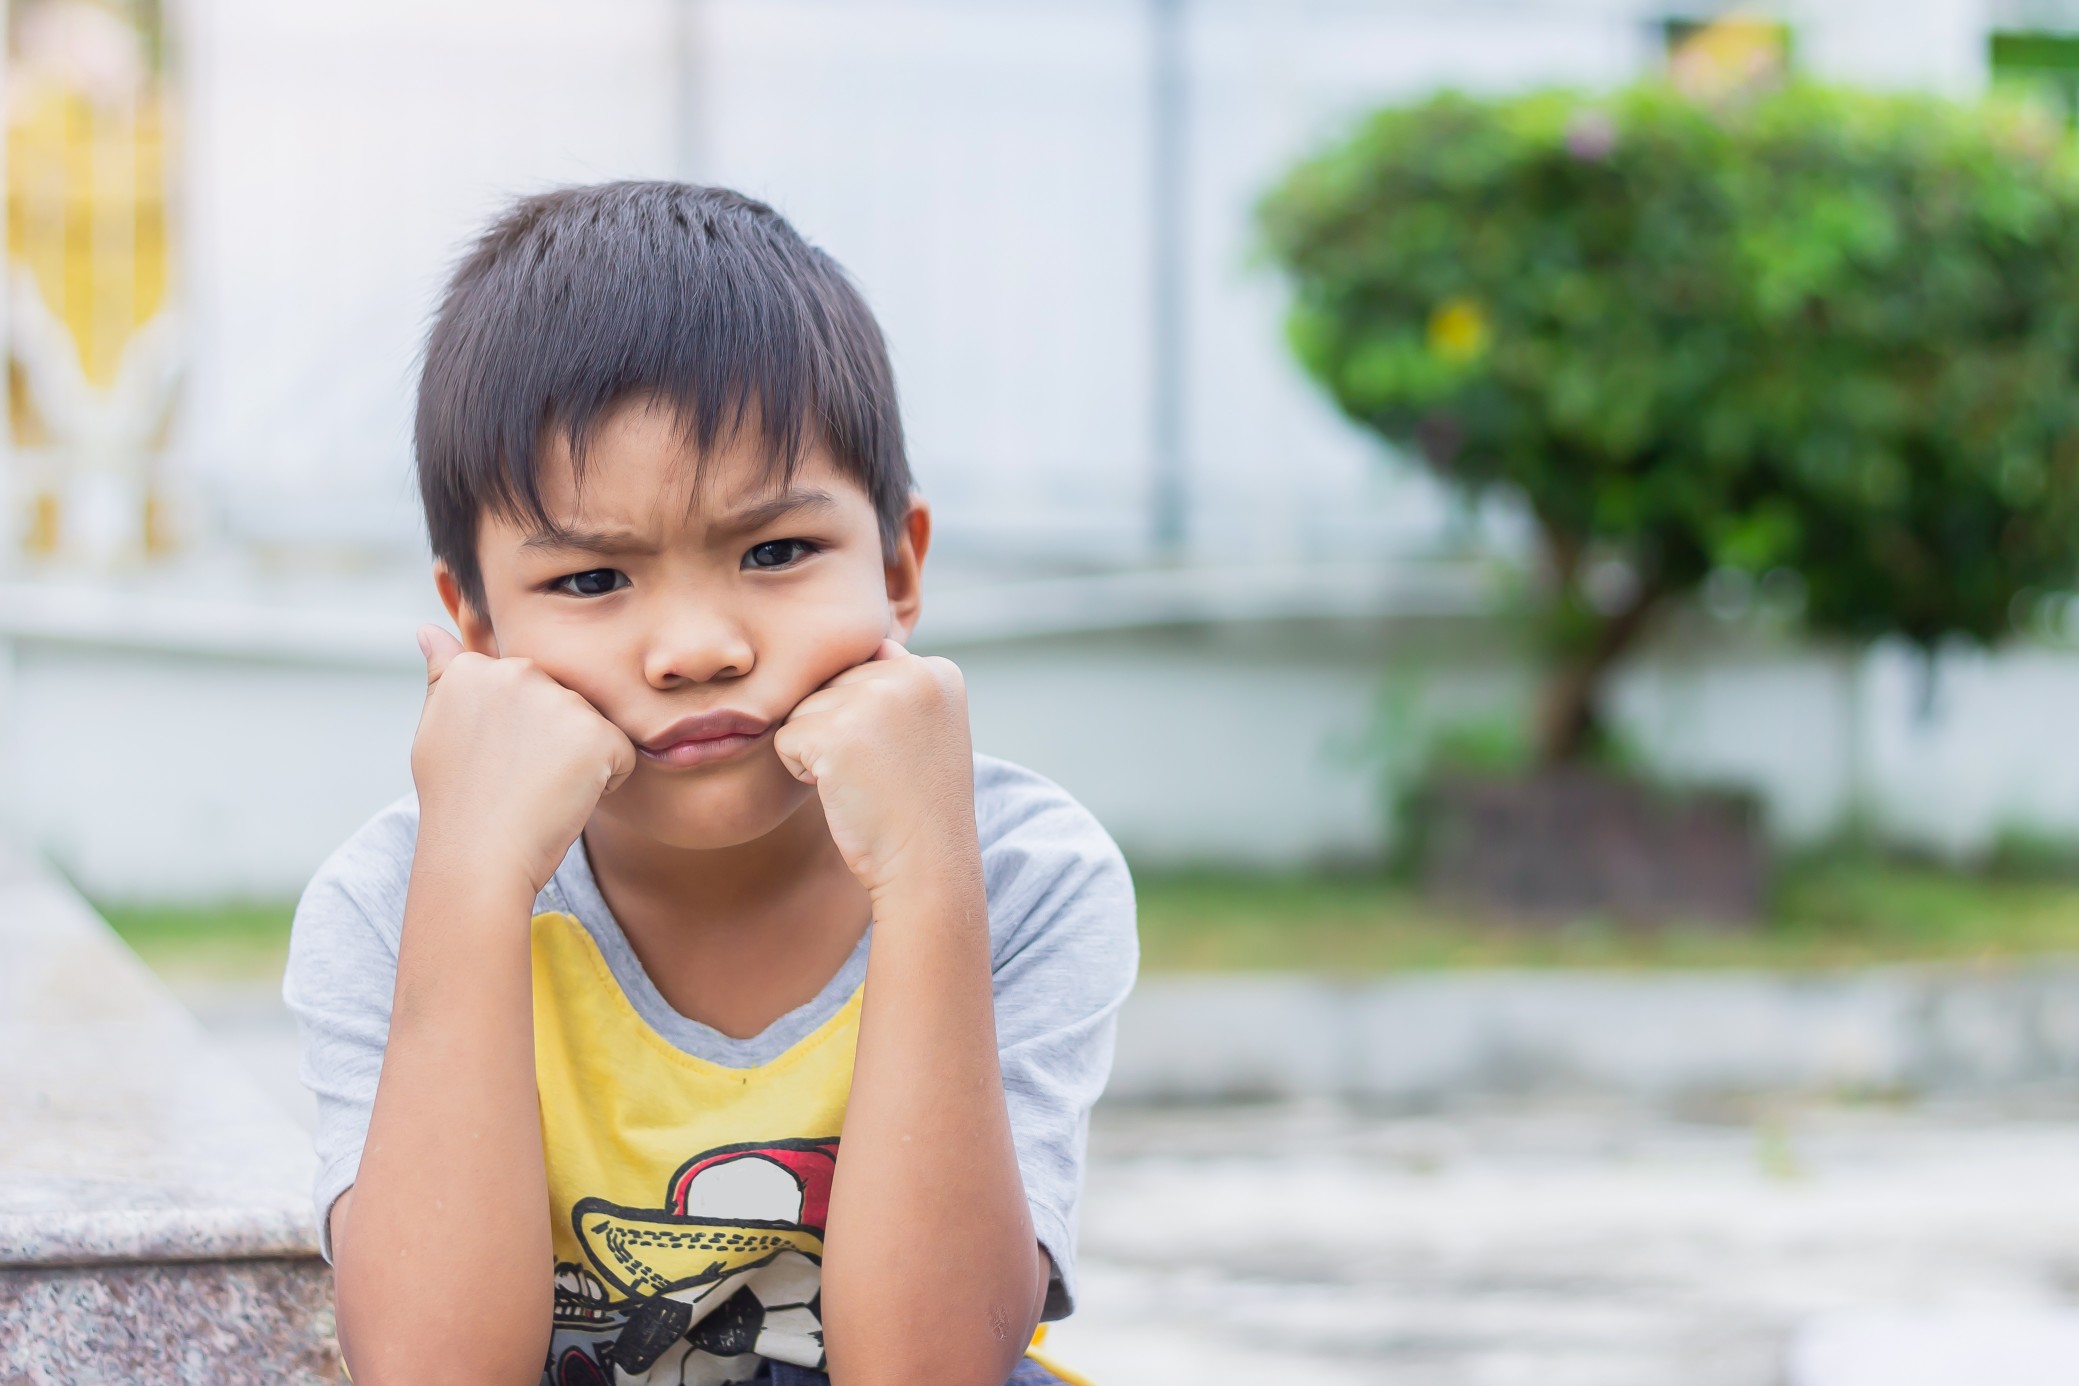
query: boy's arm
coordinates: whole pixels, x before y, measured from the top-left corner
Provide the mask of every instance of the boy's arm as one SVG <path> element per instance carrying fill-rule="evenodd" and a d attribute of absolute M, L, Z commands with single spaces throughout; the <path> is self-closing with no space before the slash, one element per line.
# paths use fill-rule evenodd
<path fill-rule="evenodd" d="M 1036 1239 L 1014 1147 L 997 1058 L 987 906 L 973 809 L 973 766 L 961 677 L 945 659 L 918 659 L 890 641 L 876 660 L 848 671 L 801 703 L 774 741 L 789 770 L 818 787 L 833 838 L 873 898 L 874 931 L 854 1073 L 830 1209 L 823 1266 L 822 1309 L 833 1386 L 932 1382 L 951 1386 L 1002 1386 L 1030 1339 L 1043 1306 L 1050 1262 Z"/>
<path fill-rule="evenodd" d="M 1036 1237 L 1011 1134 L 996 1052 L 986 907 L 978 853 L 969 845 L 970 864 L 950 850 L 935 863 L 919 857 L 919 877 L 879 895 L 855 1067 L 829 1219 L 823 1303 L 834 1386 L 924 1381 L 1001 1386 L 1030 1340 L 1044 1304 L 1050 1264 Z"/>
<path fill-rule="evenodd" d="M 401 1382 L 522 1383 L 538 1380 L 548 1347 L 552 1301 L 551 1252 L 532 1046 L 529 923 L 534 898 L 602 795 L 630 772 L 634 753 L 624 737 L 576 696 L 525 662 L 462 654 L 451 636 L 428 630 L 429 694 L 412 755 L 422 812 L 404 918 L 390 1027 L 366 1142 L 354 1186 L 331 1214 L 340 1337 L 356 1386 Z"/>
<path fill-rule="evenodd" d="M 423 849 L 415 855 L 405 915 L 389 1037 L 356 1184 L 334 1207 L 332 1216 L 339 1336 L 357 1386 L 428 1380 L 514 1384 L 538 1380 L 548 1347 L 552 1288 L 549 1226 L 540 1211 L 546 1186 L 533 1063 L 528 927 L 533 891 L 478 885 L 468 866 Z"/>

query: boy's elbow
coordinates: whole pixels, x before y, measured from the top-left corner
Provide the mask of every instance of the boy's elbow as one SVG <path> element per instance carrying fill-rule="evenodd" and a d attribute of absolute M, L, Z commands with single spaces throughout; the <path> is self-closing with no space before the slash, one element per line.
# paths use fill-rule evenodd
<path fill-rule="evenodd" d="M 1003 1386 L 1015 1369 L 1031 1336 L 1030 1329 L 1020 1337 L 1012 1327 L 1003 1331 L 965 1336 L 948 1332 L 919 1334 L 898 1343 L 884 1343 L 869 1352 L 833 1356 L 828 1370 L 832 1386 L 913 1386 L 922 1381 L 937 1386 Z"/>
<path fill-rule="evenodd" d="M 430 1378 L 422 1366 L 393 1372 L 362 1373 L 349 1362 L 348 1375 L 354 1386 L 425 1386 L 430 1380 L 437 1380 L 445 1386 L 537 1386 L 543 1376 L 541 1366 L 538 1362 L 525 1372 L 500 1372 L 481 1374 L 467 1370 L 457 1374 L 445 1368 Z"/>
<path fill-rule="evenodd" d="M 1028 1264 L 1009 1271 L 1001 1296 L 984 1300 L 957 1314 L 933 1317 L 914 1302 L 884 1306 L 883 1312 L 848 1322 L 828 1356 L 831 1386 L 912 1386 L 921 1381 L 937 1386 L 1003 1386 L 1015 1370 L 1040 1322 L 1054 1262 L 1036 1241 Z M 825 1295 L 825 1327 L 830 1328 L 830 1301 Z"/>
<path fill-rule="evenodd" d="M 1004 1357 L 994 1352 L 966 1362 L 950 1361 L 946 1344 L 921 1346 L 917 1352 L 889 1356 L 866 1365 L 854 1364 L 842 1370 L 834 1366 L 830 1374 L 831 1386 L 914 1386 L 920 1382 L 929 1382 L 936 1386 L 1004 1386 L 1016 1367 L 1020 1353 Z"/>
<path fill-rule="evenodd" d="M 351 1297 L 342 1285 L 337 1297 L 337 1321 L 342 1356 L 353 1386 L 422 1386 L 433 1380 L 445 1386 L 538 1386 L 549 1348 L 546 1313 L 535 1323 L 530 1316 L 504 1315 L 392 1303 L 377 1306 Z"/>
<path fill-rule="evenodd" d="M 343 1353 L 353 1386 L 424 1386 L 431 1380 L 446 1386 L 539 1386 L 546 1352 L 523 1360 L 508 1352 L 493 1357 L 467 1344 L 458 1348 L 452 1335 L 443 1333 L 437 1343 L 420 1343 L 404 1341 L 387 1344 L 381 1353 Z"/>

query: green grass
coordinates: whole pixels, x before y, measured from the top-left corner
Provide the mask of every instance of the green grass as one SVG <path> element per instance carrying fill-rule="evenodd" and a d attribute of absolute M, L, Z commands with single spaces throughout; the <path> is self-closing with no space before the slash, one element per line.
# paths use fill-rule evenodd
<path fill-rule="evenodd" d="M 2000 960 L 2060 953 L 2079 954 L 2079 879 L 2019 874 L 1981 875 L 1947 868 L 1847 857 L 1792 862 L 1782 870 L 1770 917 L 1753 930 L 1673 929 L 1643 933 L 1589 921 L 1568 925 L 1507 927 L 1441 910 L 1405 886 L 1382 876 L 1299 874 L 1278 876 L 1146 871 L 1137 874 L 1144 967 L 1149 972 L 1269 969 L 1346 973 L 1478 967 L 1726 967 L 1819 968 L 1934 959 Z M 290 903 L 245 903 L 211 907 L 104 907 L 109 923 L 161 972 L 244 977 L 278 976 L 286 955 Z"/>
<path fill-rule="evenodd" d="M 103 905 L 97 907 L 111 926 L 151 966 L 161 973 L 253 978 L 279 975 L 286 960 L 293 902 L 241 902 L 228 904 L 163 906 Z"/>
<path fill-rule="evenodd" d="M 1245 877 L 1216 873 L 1141 873 L 1138 878 L 1144 968 L 1155 972 L 1278 968 L 1334 972 L 1490 967 L 1833 967 L 1932 959 L 1994 960 L 2079 951 L 2079 881 L 1978 875 L 1946 868 L 1855 859 L 1829 859 L 1791 864 L 1782 871 L 1769 917 L 1753 930 L 1689 928 L 1639 932 L 1597 922 L 1509 927 L 1440 909 L 1406 886 L 1384 877 L 1308 875 Z"/>

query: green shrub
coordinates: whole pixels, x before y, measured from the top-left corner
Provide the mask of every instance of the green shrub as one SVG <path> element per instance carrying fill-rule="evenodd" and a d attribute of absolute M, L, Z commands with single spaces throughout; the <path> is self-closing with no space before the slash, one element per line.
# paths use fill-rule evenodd
<path fill-rule="evenodd" d="M 1261 228 L 1294 291 L 1288 333 L 1300 361 L 1345 413 L 1468 491 L 1508 487 L 1536 519 L 1552 595 L 1543 623 L 1550 669 L 1535 742 L 1549 762 L 1591 750 L 1605 678 L 1655 617 L 1714 575 L 1783 597 L 1813 631 L 1856 639 L 1997 640 L 2040 594 L 2070 588 L 2079 533 L 2079 160 L 2060 130 L 2032 109 L 1794 86 L 1733 105 L 1703 106 L 1657 86 L 1600 98 L 1558 92 L 1491 102 L 1451 94 L 1373 116 L 1344 141 L 1300 166 L 1263 203 Z"/>

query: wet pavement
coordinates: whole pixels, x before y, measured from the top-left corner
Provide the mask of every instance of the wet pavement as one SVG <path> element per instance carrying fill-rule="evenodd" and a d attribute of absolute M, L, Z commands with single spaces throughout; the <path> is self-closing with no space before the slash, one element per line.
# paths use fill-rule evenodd
<path fill-rule="evenodd" d="M 1972 1107 L 1753 1107 L 1686 1113 L 1561 1102 L 1414 1116 L 1307 1107 L 1103 1111 L 1095 1129 L 1083 1220 L 1084 1312 L 1061 1328 L 1055 1346 L 1102 1382 L 1383 1384 L 1406 1386 L 1779 1386 L 1795 1354 L 1807 1364 L 1795 1386 L 1859 1386 L 1897 1339 L 1885 1322 L 1911 1322 L 1949 1343 L 1943 1324 L 1989 1311 L 2065 1327 L 2079 1288 L 2079 1111 L 2070 1102 L 2016 1101 Z M 2079 1381 L 2070 1333 L 2049 1335 L 2031 1358 L 2048 1380 Z M 1973 1374 L 1926 1381 L 2022 1386 L 2023 1377 Z"/>

